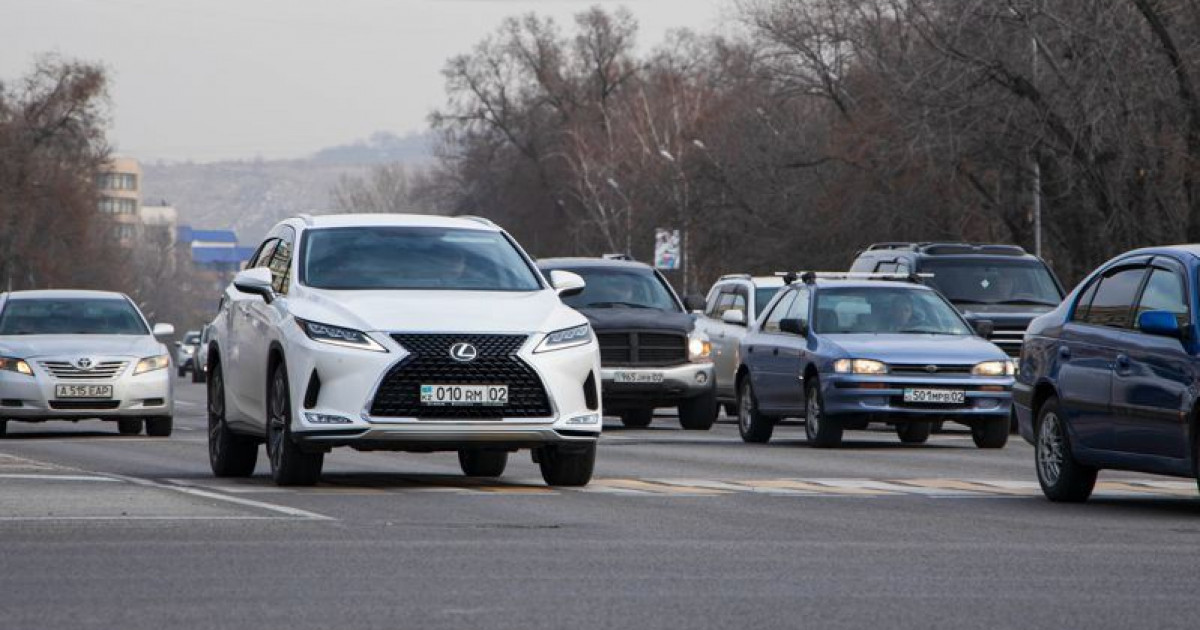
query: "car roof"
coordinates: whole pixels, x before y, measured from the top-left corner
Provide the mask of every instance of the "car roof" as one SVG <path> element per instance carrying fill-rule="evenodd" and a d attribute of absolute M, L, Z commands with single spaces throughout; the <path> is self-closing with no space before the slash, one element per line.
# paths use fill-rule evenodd
<path fill-rule="evenodd" d="M 823 279 L 817 278 L 814 283 L 817 288 L 893 288 L 933 291 L 931 287 L 921 284 L 911 282 L 882 280 L 840 279 Z M 800 286 L 802 282 L 796 282 L 792 284 Z"/>
<path fill-rule="evenodd" d="M 606 258 L 575 257 L 539 258 L 536 263 L 539 268 L 610 268 L 642 271 L 651 269 L 648 264 L 637 261 Z"/>
<path fill-rule="evenodd" d="M 433 227 L 466 229 L 497 232 L 502 229 L 485 219 L 470 217 L 455 217 L 436 215 L 376 213 L 363 213 L 361 214 L 338 214 L 307 216 L 300 217 L 307 229 L 374 226 L 385 227 Z"/>
<path fill-rule="evenodd" d="M 128 299 L 125 295 L 118 292 L 87 290 L 22 290 L 6 293 L 8 299 L 16 300 L 27 299 L 79 299 L 83 298 L 106 299 Z"/>
<path fill-rule="evenodd" d="M 1173 254 L 1186 254 L 1200 259 L 1200 244 L 1179 244 L 1175 245 L 1158 246 L 1143 248 L 1123 253 L 1117 258 L 1123 258 L 1136 255 Z"/>

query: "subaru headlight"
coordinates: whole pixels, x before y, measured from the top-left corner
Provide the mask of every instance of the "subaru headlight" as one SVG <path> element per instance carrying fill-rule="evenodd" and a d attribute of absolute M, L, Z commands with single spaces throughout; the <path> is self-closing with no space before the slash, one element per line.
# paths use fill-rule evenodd
<path fill-rule="evenodd" d="M 834 372 L 839 373 L 853 374 L 880 375 L 888 373 L 888 368 L 885 363 L 878 361 L 866 359 L 841 359 L 834 362 Z"/>
<path fill-rule="evenodd" d="M 1012 360 L 1007 359 L 1001 360 L 983 362 L 976 365 L 972 368 L 972 374 L 979 376 L 997 377 L 1006 376 L 1014 376 L 1016 372 L 1016 366 Z"/>
<path fill-rule="evenodd" d="M 0 357 L 0 370 L 9 371 L 31 376 L 34 374 L 26 361 L 20 359 L 5 357 Z"/>
<path fill-rule="evenodd" d="M 357 330 L 295 318 L 296 322 L 309 338 L 315 341 L 337 346 L 379 352 L 387 352 L 389 351 L 363 332 Z"/>
<path fill-rule="evenodd" d="M 693 333 L 688 342 L 688 346 L 689 362 L 707 363 L 712 361 L 712 346 L 710 341 L 703 335 Z"/>
<path fill-rule="evenodd" d="M 167 368 L 169 364 L 169 355 L 163 354 L 140 359 L 134 370 L 134 375 L 137 375 L 153 371 Z"/>
<path fill-rule="evenodd" d="M 590 324 L 584 324 L 574 327 L 558 330 L 547 334 L 534 351 L 536 353 L 566 349 L 586 345 L 592 341 L 593 336 Z"/>

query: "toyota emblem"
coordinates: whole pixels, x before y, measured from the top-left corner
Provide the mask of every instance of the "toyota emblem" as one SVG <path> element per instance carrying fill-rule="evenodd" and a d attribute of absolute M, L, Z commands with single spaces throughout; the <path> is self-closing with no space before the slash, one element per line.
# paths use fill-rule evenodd
<path fill-rule="evenodd" d="M 454 343 L 450 348 L 449 354 L 452 359 L 461 362 L 469 362 L 474 360 L 478 355 L 477 348 L 472 344 L 464 342 Z"/>
<path fill-rule="evenodd" d="M 931 373 L 936 373 L 939 369 L 937 365 L 928 365 L 924 368 L 927 373 L 933 374 Z"/>
<path fill-rule="evenodd" d="M 78 359 L 77 359 L 75 363 L 76 367 L 82 370 L 90 370 L 94 363 L 92 359 L 87 357 L 83 357 Z"/>

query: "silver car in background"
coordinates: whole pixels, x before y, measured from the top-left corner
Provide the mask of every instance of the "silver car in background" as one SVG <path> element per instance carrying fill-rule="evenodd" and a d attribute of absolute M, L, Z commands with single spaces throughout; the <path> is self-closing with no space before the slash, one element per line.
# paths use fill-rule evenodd
<path fill-rule="evenodd" d="M 157 338 L 174 334 L 171 324 L 158 324 L 152 329 L 137 306 L 123 293 L 54 290 L 50 291 L 21 291 L 0 294 L 0 436 L 4 435 L 9 421 L 83 420 L 90 419 L 117 421 L 120 434 L 140 434 L 144 422 L 148 436 L 169 436 L 173 428 L 173 392 L 168 349 Z"/>

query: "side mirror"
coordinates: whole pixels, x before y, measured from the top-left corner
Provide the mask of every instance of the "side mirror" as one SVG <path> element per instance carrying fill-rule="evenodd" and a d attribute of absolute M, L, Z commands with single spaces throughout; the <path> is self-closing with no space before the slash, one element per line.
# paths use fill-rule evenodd
<path fill-rule="evenodd" d="M 985 339 L 990 339 L 994 331 L 994 322 L 991 320 L 981 319 L 979 320 L 975 320 L 971 323 L 977 335 Z"/>
<path fill-rule="evenodd" d="M 158 337 L 165 337 L 175 335 L 175 329 L 173 325 L 166 323 L 158 323 L 153 326 L 152 331 L 153 336 Z M 180 345 L 180 342 L 176 341 L 176 346 Z"/>
<path fill-rule="evenodd" d="M 744 311 L 730 309 L 732 310 L 727 310 L 723 313 L 721 318 L 723 322 L 728 324 L 746 326 L 746 319 Z"/>
<path fill-rule="evenodd" d="M 1138 316 L 1137 327 L 1143 332 L 1148 334 L 1176 338 L 1182 338 L 1182 331 L 1174 314 L 1166 311 L 1145 311 Z"/>
<path fill-rule="evenodd" d="M 683 300 L 686 310 L 690 312 L 695 312 L 699 311 L 702 312 L 706 306 L 706 301 L 703 296 L 695 295 L 684 296 Z"/>
<path fill-rule="evenodd" d="M 555 289 L 559 297 L 569 297 L 578 295 L 584 291 L 586 283 L 582 277 L 572 272 L 561 270 L 551 270 L 549 279 L 551 284 Z"/>
<path fill-rule="evenodd" d="M 808 330 L 807 322 L 797 318 L 786 318 L 780 320 L 779 325 L 782 332 L 794 334 L 801 336 L 807 336 Z"/>
<path fill-rule="evenodd" d="M 233 284 L 236 289 L 244 293 L 261 296 L 267 304 L 274 302 L 275 296 L 272 284 L 273 278 L 270 270 L 264 267 L 256 267 L 238 272 L 234 277 Z"/>

